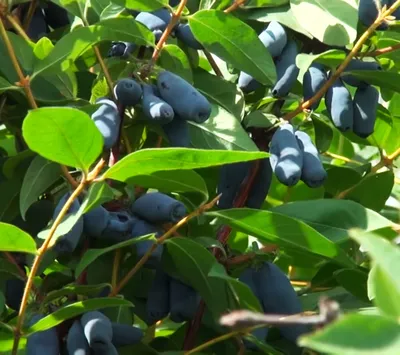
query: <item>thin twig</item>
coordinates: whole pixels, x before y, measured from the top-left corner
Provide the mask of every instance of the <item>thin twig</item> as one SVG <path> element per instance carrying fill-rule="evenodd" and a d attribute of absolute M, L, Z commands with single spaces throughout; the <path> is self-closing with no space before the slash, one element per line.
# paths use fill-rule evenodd
<path fill-rule="evenodd" d="M 25 77 L 22 71 L 17 58 L 13 47 L 4 26 L 3 18 L 0 17 L 0 35 L 6 47 L 12 63 L 17 74 L 20 82 L 16 85 L 22 86 L 24 90 L 29 103 L 32 108 L 35 109 L 38 107 L 34 98 L 32 91 L 30 87 L 29 77 Z"/>
<path fill-rule="evenodd" d="M 310 99 L 306 101 L 301 103 L 295 110 L 286 114 L 286 115 L 281 118 L 285 120 L 290 120 L 302 112 L 323 97 L 323 96 L 339 77 L 344 70 L 348 65 L 353 58 L 360 50 L 367 39 L 373 34 L 375 30 L 387 16 L 391 15 L 400 5 L 400 0 L 397 0 L 391 7 L 379 15 L 372 25 L 364 32 L 345 59 L 337 69 L 330 77 L 327 81 L 317 93 Z"/>
<path fill-rule="evenodd" d="M 364 57 L 376 57 L 385 54 L 390 53 L 397 50 L 400 50 L 400 44 L 396 44 L 398 45 L 390 46 L 378 49 L 374 51 L 363 53 L 362 53 Z"/>
<path fill-rule="evenodd" d="M 63 165 L 60 165 L 61 170 L 63 175 L 68 182 L 73 188 L 77 188 L 77 187 L 79 184 L 72 176 L 69 171 L 67 167 Z"/>
<path fill-rule="evenodd" d="M 239 255 L 229 259 L 224 263 L 226 267 L 230 267 L 247 262 L 255 258 L 260 252 L 267 253 L 271 253 L 276 252 L 279 247 L 276 245 L 269 245 L 261 248 L 257 253 L 255 252 L 247 253 L 249 254 Z"/>
<path fill-rule="evenodd" d="M 220 69 L 214 59 L 211 53 L 205 49 L 203 49 L 203 52 L 211 66 L 216 75 L 221 78 L 224 78 L 222 73 Z"/>
<path fill-rule="evenodd" d="M 31 42 L 31 40 L 28 36 L 23 28 L 19 22 L 15 17 L 14 15 L 8 13 L 6 16 L 6 18 L 16 31 L 18 35 L 20 35 L 25 41 L 30 42 Z"/>
<path fill-rule="evenodd" d="M 117 286 L 118 279 L 118 275 L 121 258 L 121 249 L 117 249 L 115 253 L 113 265 L 112 276 L 111 284 L 113 289 Z"/>
<path fill-rule="evenodd" d="M 235 0 L 235 2 L 223 11 L 226 13 L 229 13 L 236 10 L 237 9 L 247 1 L 248 0 Z"/>
<path fill-rule="evenodd" d="M 183 218 L 165 233 L 149 248 L 140 260 L 136 264 L 128 273 L 110 293 L 109 297 L 112 297 L 118 294 L 119 292 L 137 272 L 147 261 L 155 249 L 160 245 L 164 243 L 166 239 L 173 235 L 179 228 L 186 224 L 190 220 L 208 210 L 214 206 L 218 200 L 220 196 L 218 196 L 210 202 L 201 206 L 190 214 Z"/>
<path fill-rule="evenodd" d="M 39 0 L 32 0 L 29 7 L 28 12 L 23 22 L 23 27 L 25 31 L 27 31 L 30 25 L 32 18 L 37 6 L 38 6 Z"/>

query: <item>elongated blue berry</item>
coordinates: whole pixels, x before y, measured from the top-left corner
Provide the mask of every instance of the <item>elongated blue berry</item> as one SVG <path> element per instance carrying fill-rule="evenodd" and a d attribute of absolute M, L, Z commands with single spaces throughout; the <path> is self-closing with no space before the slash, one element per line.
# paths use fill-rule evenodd
<path fill-rule="evenodd" d="M 344 132 L 352 128 L 353 124 L 353 107 L 352 98 L 350 93 L 343 83 L 339 77 L 334 83 L 327 91 L 325 97 L 325 101 L 327 109 L 336 128 Z"/>
<path fill-rule="evenodd" d="M 120 57 L 125 59 L 129 57 L 130 54 L 132 54 L 136 47 L 136 43 L 122 42 L 112 42 L 112 44 L 108 53 L 109 58 L 110 57 Z"/>
<path fill-rule="evenodd" d="M 131 216 L 128 212 L 124 211 L 119 211 L 115 212 L 110 212 L 108 222 L 106 226 L 100 237 L 102 239 L 107 239 L 116 242 L 120 242 L 126 240 L 130 238 L 131 232 L 132 227 L 136 220 L 136 219 Z"/>
<path fill-rule="evenodd" d="M 247 200 L 245 204 L 246 207 L 256 209 L 260 209 L 262 206 L 268 194 L 269 189 L 272 181 L 272 176 L 273 174 L 270 162 L 268 158 L 260 160 L 259 164 L 259 168 L 255 177 L 253 181 L 253 184 L 249 192 Z"/>
<path fill-rule="evenodd" d="M 5 301 L 8 307 L 15 310 L 19 310 L 23 296 L 25 286 L 25 282 L 23 280 L 15 278 L 11 278 L 13 279 L 8 279 L 5 284 Z"/>
<path fill-rule="evenodd" d="M 322 186 L 327 177 L 327 174 L 323 166 L 318 153 L 317 149 L 312 142 L 310 137 L 307 133 L 300 131 L 296 131 L 295 134 L 301 148 L 303 152 L 303 165 L 301 178 L 304 183 L 308 186 L 314 188 Z"/>
<path fill-rule="evenodd" d="M 168 123 L 172 121 L 174 117 L 174 112 L 171 106 L 155 94 L 153 86 L 147 84 L 143 84 L 142 87 L 143 90 L 142 105 L 143 112 L 148 119 L 160 124 L 164 124 Z"/>
<path fill-rule="evenodd" d="M 176 29 L 175 32 L 176 37 L 189 47 L 198 50 L 204 49 L 201 43 L 197 41 L 192 32 L 188 23 L 184 24 L 179 24 Z"/>
<path fill-rule="evenodd" d="M 147 322 L 150 325 L 166 317 L 170 310 L 170 282 L 171 278 L 161 269 L 157 269 L 151 286 L 149 290 L 146 305 Z"/>
<path fill-rule="evenodd" d="M 142 96 L 142 90 L 140 85 L 133 79 L 127 78 L 118 81 L 114 88 L 114 93 L 116 98 L 122 105 L 127 106 L 135 106 L 140 100 Z"/>
<path fill-rule="evenodd" d="M 146 193 L 133 202 L 131 209 L 133 213 L 151 223 L 175 223 L 185 216 L 187 212 L 185 205 L 181 202 L 165 194 L 158 192 L 153 192 L 151 193 Z"/>
<path fill-rule="evenodd" d="M 183 283 L 176 279 L 171 278 L 170 283 L 170 319 L 173 321 L 178 323 L 190 320 L 194 317 L 198 306 L 200 302 L 200 297 L 198 293 L 190 286 Z"/>
<path fill-rule="evenodd" d="M 89 344 L 87 341 L 83 328 L 79 320 L 75 320 L 68 332 L 66 343 L 67 350 L 69 355 L 91 355 Z"/>
<path fill-rule="evenodd" d="M 296 314 L 302 312 L 302 307 L 300 301 L 287 276 L 274 264 L 266 262 L 253 274 L 253 279 L 258 288 L 258 291 L 264 312 L 268 314 L 283 314 L 287 315 Z M 290 341 L 295 342 L 299 336 L 309 331 L 308 327 L 304 325 L 286 325 L 284 326 L 278 327 L 282 336 Z"/>
<path fill-rule="evenodd" d="M 49 355 L 59 355 L 59 341 L 57 331 L 55 327 L 53 327 L 44 331 L 40 331 L 28 336 L 26 346 L 26 355 L 42 355 L 44 354 Z M 43 315 L 35 314 L 31 319 L 28 324 L 32 326 L 44 317 Z"/>
<path fill-rule="evenodd" d="M 158 30 L 164 31 L 171 20 L 171 13 L 165 8 L 164 8 L 151 12 L 142 12 L 137 15 L 135 19 L 136 21 L 141 23 L 145 26 L 151 31 Z"/>
<path fill-rule="evenodd" d="M 120 122 L 121 122 L 117 107 L 113 101 L 106 99 L 99 99 L 96 103 L 101 105 L 92 115 L 91 117 L 97 127 L 102 135 L 104 140 L 104 148 L 109 149 L 113 147 L 116 142 L 118 138 Z"/>
<path fill-rule="evenodd" d="M 83 215 L 84 221 L 84 230 L 86 235 L 97 238 L 101 236 L 102 233 L 105 229 L 108 223 L 109 217 L 109 212 L 102 206 L 98 206 L 87 213 Z"/>
<path fill-rule="evenodd" d="M 357 135 L 363 138 L 366 138 L 374 132 L 374 129 L 377 113 L 379 94 L 378 90 L 372 86 L 368 86 L 364 88 L 358 88 L 355 94 L 353 101 L 354 118 L 353 123 L 353 132 Z"/>
<path fill-rule="evenodd" d="M 208 119 L 211 113 L 211 106 L 207 99 L 196 89 L 192 85 L 182 78 L 168 71 L 162 71 L 157 78 L 157 85 L 161 96 L 173 109 L 176 114 L 183 120 L 193 121 L 197 123 L 203 123 Z"/>
<path fill-rule="evenodd" d="M 68 14 L 68 12 L 62 7 L 50 1 L 45 4 L 44 10 L 46 21 L 48 25 L 55 29 L 67 26 L 70 24 L 70 20 Z"/>
<path fill-rule="evenodd" d="M 298 52 L 296 43 L 292 40 L 293 41 L 289 41 L 276 61 L 277 81 L 272 89 L 272 95 L 275 97 L 283 97 L 287 95 L 295 83 L 297 79 L 299 73 L 299 69 L 296 65 L 296 59 Z"/>
<path fill-rule="evenodd" d="M 144 335 L 142 330 L 140 328 L 132 326 L 127 324 L 123 324 L 112 322 L 112 327 L 113 333 L 112 342 L 115 347 L 121 347 L 125 346 L 134 345 L 140 342 Z"/>
<path fill-rule="evenodd" d="M 270 149 L 270 163 L 273 171 L 280 182 L 288 186 L 293 186 L 300 180 L 303 163 L 303 155 L 295 136 L 293 127 L 288 122 L 279 128 L 272 137 Z"/>
<path fill-rule="evenodd" d="M 369 84 L 368 83 L 350 74 L 346 73 L 353 70 L 367 70 L 371 71 L 376 70 L 381 70 L 381 66 L 377 62 L 373 61 L 365 62 L 367 61 L 362 61 L 358 59 L 352 59 L 349 64 L 345 69 L 341 77 L 342 80 L 346 83 L 352 86 L 357 87 L 365 87 Z"/>
<path fill-rule="evenodd" d="M 171 147 L 189 147 L 191 139 L 190 136 L 189 126 L 188 122 L 179 118 L 177 118 L 162 126 L 162 128 L 169 141 Z"/>
<path fill-rule="evenodd" d="M 218 202 L 218 207 L 222 209 L 228 209 L 233 207 L 234 200 L 239 189 L 242 183 L 250 171 L 251 165 L 252 162 L 241 162 L 239 163 L 228 164 L 221 166 L 220 171 L 219 178 L 217 188 L 217 194 L 222 194 Z"/>
<path fill-rule="evenodd" d="M 83 314 L 80 320 L 80 322 L 83 328 L 85 336 L 88 342 L 90 347 L 92 348 L 98 344 L 111 344 L 113 335 L 112 328 L 111 320 L 102 313 L 98 311 L 91 311 Z"/>
<path fill-rule="evenodd" d="M 326 71 L 323 65 L 318 63 L 312 63 L 303 77 L 303 91 L 304 101 L 311 99 L 322 87 L 326 83 L 327 79 Z M 314 110 L 319 106 L 321 99 L 320 99 L 309 107 Z"/>
<path fill-rule="evenodd" d="M 58 253 L 72 253 L 75 249 L 78 244 L 80 239 L 83 232 L 84 222 L 81 215 L 67 234 L 60 236 L 54 246 L 54 250 Z M 53 216 L 54 221 L 69 198 L 72 193 L 68 192 L 61 198 L 56 207 Z M 73 214 L 77 213 L 80 207 L 79 199 L 75 199 L 73 203 L 67 212 L 67 216 Z"/>

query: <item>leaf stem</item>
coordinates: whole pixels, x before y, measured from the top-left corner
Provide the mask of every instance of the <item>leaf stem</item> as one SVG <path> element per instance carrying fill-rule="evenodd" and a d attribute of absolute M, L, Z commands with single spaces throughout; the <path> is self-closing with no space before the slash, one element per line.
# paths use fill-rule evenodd
<path fill-rule="evenodd" d="M 247 1 L 248 0 L 235 0 L 234 3 L 224 10 L 225 13 L 229 13 L 235 11 L 237 9 Z"/>
<path fill-rule="evenodd" d="M 214 59 L 211 53 L 205 49 L 203 49 L 203 52 L 211 66 L 213 70 L 218 77 L 224 78 L 222 73 L 220 69 Z"/>
<path fill-rule="evenodd" d="M 60 165 L 61 170 L 63 175 L 71 186 L 74 188 L 77 188 L 79 184 L 71 175 L 67 167 L 63 165 Z"/>
<path fill-rule="evenodd" d="M 23 27 L 26 32 L 28 29 L 32 19 L 34 13 L 39 2 L 39 0 L 32 0 L 29 7 L 28 12 L 23 22 Z"/>
<path fill-rule="evenodd" d="M 155 249 L 171 236 L 181 227 L 187 223 L 193 218 L 201 214 L 205 211 L 211 209 L 215 205 L 218 200 L 220 196 L 218 196 L 208 203 L 204 204 L 194 211 L 182 219 L 173 226 L 165 233 L 159 238 L 156 241 L 146 252 L 140 260 L 136 264 L 128 273 L 111 292 L 108 297 L 116 296 L 119 292 L 137 272 L 147 261 Z"/>
<path fill-rule="evenodd" d="M 28 36 L 25 31 L 22 27 L 19 22 L 15 17 L 15 16 L 11 14 L 7 14 L 6 17 L 6 18 L 16 31 L 25 41 L 30 43 L 31 41 L 31 40 Z"/>
<path fill-rule="evenodd" d="M 358 40 L 350 52 L 334 73 L 332 74 L 328 80 L 314 96 L 310 99 L 306 101 L 301 103 L 295 110 L 289 113 L 282 117 L 283 120 L 290 120 L 302 112 L 323 97 L 323 96 L 339 77 L 340 75 L 360 50 L 367 39 L 372 35 L 375 30 L 387 16 L 391 15 L 400 5 L 400 0 L 396 0 L 396 2 L 388 9 L 380 14 L 370 27 L 366 30 Z"/>
<path fill-rule="evenodd" d="M 119 249 L 117 249 L 115 253 L 113 265 L 112 275 L 111 286 L 112 284 L 112 289 L 116 288 L 118 280 L 118 276 L 119 268 L 121 257 L 121 250 Z"/>
<path fill-rule="evenodd" d="M 374 57 L 389 53 L 394 52 L 392 51 L 400 50 L 400 44 L 397 44 L 393 46 L 390 46 L 378 49 L 374 51 L 363 53 L 364 58 L 365 57 Z"/>
<path fill-rule="evenodd" d="M 0 16 L 0 35 L 4 42 L 13 65 L 16 72 L 19 78 L 19 85 L 23 87 L 24 90 L 29 103 L 32 108 L 35 109 L 38 107 L 36 103 L 32 92 L 30 86 L 29 77 L 25 77 L 22 71 L 17 58 L 13 47 L 9 38 L 6 30 L 4 26 L 3 18 Z"/>

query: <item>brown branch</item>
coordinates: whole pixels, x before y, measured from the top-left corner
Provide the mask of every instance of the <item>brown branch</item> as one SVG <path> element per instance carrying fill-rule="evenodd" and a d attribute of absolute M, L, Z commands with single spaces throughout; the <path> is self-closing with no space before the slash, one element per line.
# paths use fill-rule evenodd
<path fill-rule="evenodd" d="M 20 35 L 25 41 L 30 42 L 32 41 L 30 39 L 21 25 L 18 19 L 14 15 L 10 14 L 6 14 L 6 18 L 8 21 L 10 23 L 17 33 L 19 35 Z"/>
<path fill-rule="evenodd" d="M 363 53 L 363 56 L 366 57 L 376 57 L 385 54 L 390 53 L 397 50 L 400 50 L 400 44 L 396 44 L 398 45 L 390 46 L 378 49 L 374 51 Z"/>
<path fill-rule="evenodd" d="M 239 255 L 229 259 L 224 263 L 226 267 L 230 267 L 247 262 L 253 259 L 257 256 L 259 252 L 267 253 L 271 253 L 276 252 L 279 247 L 276 245 L 268 245 L 261 248 L 258 253 L 254 252 L 242 255 Z"/>
<path fill-rule="evenodd" d="M 235 0 L 234 3 L 224 10 L 225 13 L 229 13 L 236 10 L 237 9 L 247 1 L 248 0 Z"/>
<path fill-rule="evenodd" d="M 324 96 L 327 91 L 334 83 L 345 69 L 353 58 L 353 57 L 357 55 L 360 50 L 365 42 L 374 32 L 377 27 L 384 21 L 386 17 L 392 14 L 400 5 L 400 0 L 397 0 L 390 8 L 380 14 L 374 22 L 363 34 L 356 43 L 353 48 L 341 64 L 333 74 L 316 94 L 310 99 L 306 101 L 301 103 L 295 110 L 286 114 L 286 115 L 281 118 L 285 120 L 290 120 L 308 108 Z"/>
<path fill-rule="evenodd" d="M 30 25 L 32 18 L 37 6 L 38 6 L 39 0 L 32 0 L 29 7 L 28 12 L 24 19 L 23 23 L 23 27 L 24 31 L 27 31 Z"/>
<path fill-rule="evenodd" d="M 203 49 L 203 52 L 211 66 L 216 75 L 221 78 L 224 78 L 222 73 L 220 69 L 214 59 L 210 52 L 205 49 Z"/>
<path fill-rule="evenodd" d="M 73 188 L 77 188 L 77 187 L 79 184 L 72 176 L 69 171 L 67 167 L 63 165 L 60 165 L 61 170 L 63 175 L 68 182 Z"/>

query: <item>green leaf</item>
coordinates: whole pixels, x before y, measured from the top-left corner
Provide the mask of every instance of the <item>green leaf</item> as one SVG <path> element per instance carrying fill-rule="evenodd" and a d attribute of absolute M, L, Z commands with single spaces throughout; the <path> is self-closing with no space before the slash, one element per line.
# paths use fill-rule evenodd
<path fill-rule="evenodd" d="M 400 295 L 400 280 L 398 272 L 400 269 L 400 249 L 397 245 L 393 244 L 387 240 L 372 233 L 364 232 L 357 230 L 352 230 L 350 236 L 357 241 L 373 260 L 377 269 L 374 270 L 374 278 L 379 277 L 383 287 L 387 287 L 389 282 L 390 288 L 394 294 Z M 376 294 L 376 290 L 378 286 L 375 286 L 375 299 L 378 295 L 378 306 L 381 307 L 381 300 L 386 300 L 382 293 Z M 400 310 L 400 302 L 397 298 L 397 307 L 395 310 Z M 387 312 L 388 308 L 384 305 L 382 309 Z"/>
<path fill-rule="evenodd" d="M 200 203 L 208 201 L 208 192 L 206 183 L 200 175 L 194 171 L 190 170 L 181 170 L 179 171 L 159 171 L 149 175 L 136 176 L 126 182 L 128 183 L 137 185 L 143 188 L 151 188 L 166 192 L 172 192 L 183 193 L 188 192 L 200 195 Z"/>
<path fill-rule="evenodd" d="M 4 78 L 0 77 L 0 93 L 5 92 L 3 91 L 14 90 L 23 90 L 19 87 L 15 86 L 11 84 L 6 80 Z"/>
<path fill-rule="evenodd" d="M 232 114 L 238 119 L 243 118 L 245 102 L 242 91 L 233 83 L 225 80 L 215 75 L 213 75 L 202 69 L 199 68 L 193 71 L 194 86 L 211 101 L 220 106 Z"/>
<path fill-rule="evenodd" d="M 68 319 L 73 318 L 83 313 L 100 309 L 100 308 L 117 307 L 124 306 L 129 307 L 133 307 L 133 305 L 130 301 L 119 298 L 109 298 L 94 298 L 79 302 L 76 302 L 60 308 L 54 312 L 48 315 L 27 329 L 23 334 L 29 335 L 36 332 L 46 330 L 56 326 L 61 323 Z"/>
<path fill-rule="evenodd" d="M 156 148 L 154 149 L 143 149 L 130 154 L 126 156 L 114 165 L 105 173 L 103 177 L 121 181 L 125 181 L 135 176 L 150 174 L 161 171 L 182 170 L 186 170 L 202 168 L 226 164 L 243 161 L 247 161 L 265 158 L 270 155 L 263 152 L 251 152 L 231 151 L 179 148 L 166 148 L 162 149 Z"/>
<path fill-rule="evenodd" d="M 367 302 L 369 301 L 367 291 L 367 286 L 368 274 L 359 270 L 355 269 L 342 269 L 333 273 L 335 278 L 339 283 L 339 284 L 354 295 L 361 300 Z"/>
<path fill-rule="evenodd" d="M 168 0 L 113 0 L 111 1 L 122 6 L 128 9 L 131 9 L 140 11 L 144 11 L 148 12 L 152 11 L 168 6 Z"/>
<path fill-rule="evenodd" d="M 392 226 L 392 222 L 382 216 L 374 211 L 367 209 L 360 205 L 352 201 L 345 200 L 327 199 L 323 200 L 300 201 L 275 207 L 270 211 L 281 213 L 303 221 L 308 224 L 329 239 L 336 243 L 348 240 L 350 228 L 359 228 L 368 231 Z"/>
<path fill-rule="evenodd" d="M 31 77 L 32 82 L 39 73 L 52 69 L 55 72 L 66 71 L 77 58 L 94 45 L 102 41 L 121 41 L 132 42 L 141 45 L 154 46 L 154 35 L 144 26 L 136 22 L 130 18 L 116 18 L 114 19 L 109 19 L 87 27 L 81 27 L 74 30 L 60 39 L 57 43 L 52 51 L 44 60 L 36 62 L 34 72 Z"/>
<path fill-rule="evenodd" d="M 303 346 L 328 354 L 353 355 L 371 355 L 375 354 L 386 355 L 392 355 L 397 353 L 400 346 L 400 325 L 392 320 L 381 316 L 360 314 L 352 314 L 343 316 L 340 320 L 318 331 L 307 336 L 300 337 L 298 341 L 299 345 Z"/>
<path fill-rule="evenodd" d="M 103 144 L 103 137 L 89 116 L 85 113 L 77 109 L 65 107 L 43 107 L 29 112 L 24 121 L 22 126 L 23 136 L 30 149 L 41 155 L 45 158 L 61 164 L 78 168 L 87 173 L 89 168 L 99 156 L 102 150 Z"/>
<path fill-rule="evenodd" d="M 188 58 L 185 53 L 181 48 L 176 45 L 168 44 L 163 47 L 159 60 L 160 65 L 165 69 L 170 71 L 176 74 L 184 79 L 190 83 L 193 83 L 193 78 L 191 66 Z"/>
<path fill-rule="evenodd" d="M 7 223 L 0 222 L 0 236 L 1 234 L 0 243 L 0 251 L 19 252 L 28 253 L 32 254 L 36 254 L 36 244 L 34 240 L 31 236 L 15 226 Z"/>
<path fill-rule="evenodd" d="M 22 218 L 25 219 L 25 215 L 30 206 L 36 201 L 38 197 L 60 178 L 61 171 L 58 164 L 49 161 L 40 156 L 34 158 L 25 174 L 20 193 L 19 204 Z"/>
<path fill-rule="evenodd" d="M 64 285 L 61 289 L 49 292 L 41 303 L 46 304 L 55 300 L 62 297 L 73 295 L 83 295 L 96 296 L 106 287 L 112 286 L 110 284 L 104 283 L 103 284 L 91 285 L 75 285 L 77 284 Z"/>
<path fill-rule="evenodd" d="M 95 260 L 102 255 L 115 250 L 129 246 L 144 240 L 155 240 L 154 234 L 150 234 L 152 235 L 147 235 L 136 238 L 132 238 L 128 240 L 118 243 L 106 248 L 98 249 L 90 249 L 86 251 L 84 255 L 80 258 L 79 262 L 75 269 L 75 277 L 78 278 L 81 273 Z"/>
<path fill-rule="evenodd" d="M 216 10 L 202 10 L 189 17 L 190 28 L 198 41 L 202 43 L 205 48 L 238 69 L 247 73 L 264 85 L 273 85 L 276 80 L 276 72 L 272 58 L 261 42 L 258 38 L 256 33 L 251 27 L 232 15 Z"/>
<path fill-rule="evenodd" d="M 249 151 L 254 151 L 258 149 L 253 141 L 248 134 L 243 128 L 238 119 L 221 107 L 213 104 L 210 118 L 204 123 L 200 124 L 193 122 L 189 122 L 190 127 L 191 143 L 195 148 L 206 149 L 246 150 Z"/>
<path fill-rule="evenodd" d="M 190 285 L 200 293 L 205 302 L 212 312 L 218 312 L 219 308 L 215 301 L 215 296 L 213 288 L 208 277 L 208 274 L 216 260 L 212 255 L 212 254 L 199 244 L 187 238 L 176 237 L 171 239 L 167 239 L 165 243 L 167 250 L 167 256 L 163 258 L 163 264 L 168 268 L 169 263 L 164 263 L 166 259 L 171 258 L 174 266 L 175 266 L 183 280 Z"/>
<path fill-rule="evenodd" d="M 357 33 L 358 15 L 356 3 L 352 0 L 339 0 L 335 1 L 327 0 L 309 0 L 305 1 L 297 0 L 290 0 L 291 8 L 298 22 L 310 33 L 320 41 L 326 44 L 334 46 L 344 46 L 352 42 L 356 39 Z M 319 19 L 312 21 L 309 19 Z"/>
<path fill-rule="evenodd" d="M 297 251 L 303 251 L 322 256 L 325 258 L 332 259 L 345 266 L 354 267 L 354 263 L 341 248 L 302 221 L 286 216 L 282 214 L 273 212 L 246 208 L 240 209 L 232 209 L 205 213 L 210 216 L 219 217 L 229 225 L 241 231 L 249 234 L 257 238 L 263 243 L 273 243 L 283 247 Z"/>
<path fill-rule="evenodd" d="M 400 292 L 396 289 L 392 287 L 392 281 L 388 274 L 383 271 L 377 264 L 373 270 L 372 279 L 370 284 L 373 288 L 374 302 L 378 307 L 381 312 L 387 316 L 399 319 L 400 315 Z"/>
<path fill-rule="evenodd" d="M 289 0 L 248 0 L 243 6 L 243 8 L 251 9 L 254 8 L 258 8 L 267 7 L 267 8 L 271 7 L 275 7 L 287 4 L 288 2 L 289 4 Z"/>
<path fill-rule="evenodd" d="M 85 10 L 85 5 L 86 1 L 84 0 L 52 0 L 52 2 L 53 2 L 60 6 L 64 8 L 71 13 L 79 18 L 83 19 L 86 17 L 84 16 Z"/>
<path fill-rule="evenodd" d="M 400 74 L 391 71 L 375 70 L 359 70 L 357 71 L 349 71 L 342 73 L 342 77 L 343 76 L 352 74 L 351 75 L 364 81 L 371 85 L 375 85 L 381 87 L 379 88 L 384 88 L 392 90 L 396 92 L 400 92 Z"/>
<path fill-rule="evenodd" d="M 87 200 L 86 205 L 83 211 L 83 214 L 106 202 L 113 200 L 114 196 L 114 193 L 110 185 L 105 182 L 96 182 L 92 184 L 91 183 L 88 193 L 87 197 L 85 201 Z"/>

